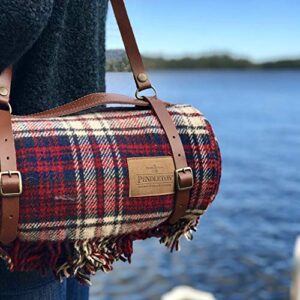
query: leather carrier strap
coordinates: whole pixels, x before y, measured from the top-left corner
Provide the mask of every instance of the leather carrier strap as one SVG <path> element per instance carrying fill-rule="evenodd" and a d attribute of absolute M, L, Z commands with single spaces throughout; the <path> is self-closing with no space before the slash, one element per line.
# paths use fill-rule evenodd
<path fill-rule="evenodd" d="M 46 111 L 30 115 L 32 117 L 57 117 L 80 112 L 98 105 L 114 103 L 123 104 L 131 104 L 139 106 L 151 106 L 165 131 L 172 151 L 175 168 L 175 202 L 173 212 L 165 222 L 173 224 L 184 215 L 187 207 L 190 196 L 190 191 L 193 186 L 193 173 L 191 168 L 187 164 L 184 148 L 175 125 L 169 113 L 166 108 L 170 103 L 159 100 L 156 96 L 150 97 L 138 97 L 139 100 L 120 95 L 101 93 L 97 93 L 88 95 L 69 103 Z M 12 74 L 12 67 L 10 66 L 0 74 L 0 195 L 1 201 L 0 242 L 7 244 L 11 242 L 16 238 L 19 214 L 19 197 L 22 193 L 22 180 L 20 172 L 17 171 L 16 153 L 12 128 L 12 120 L 11 107 L 9 103 L 9 99 Z M 146 89 L 153 88 L 145 71 L 141 56 L 138 49 L 123 0 L 111 0 L 112 5 L 119 27 L 137 87 L 137 91 L 142 91 Z"/>
<path fill-rule="evenodd" d="M 137 88 L 137 91 L 141 91 L 146 89 L 153 88 L 151 84 L 148 76 L 146 72 L 135 38 L 129 19 L 124 2 L 124 0 L 111 0 L 111 2 L 114 12 L 119 28 L 128 58 Z"/>
<path fill-rule="evenodd" d="M 166 108 L 165 104 L 160 100 L 155 97 L 144 97 L 151 105 L 155 112 L 161 124 L 165 131 L 172 150 L 173 158 L 175 166 L 175 206 L 172 213 L 166 221 L 168 223 L 173 224 L 183 216 L 184 216 L 186 209 L 187 209 L 190 196 L 190 190 L 193 186 L 194 182 L 192 169 L 187 165 L 186 157 L 183 145 L 175 125 L 169 113 Z"/>
<path fill-rule="evenodd" d="M 42 118 L 59 117 L 77 113 L 85 111 L 96 107 L 100 105 L 113 104 L 132 105 L 145 107 L 149 107 L 150 105 L 149 103 L 143 100 L 139 100 L 123 95 L 108 93 L 93 93 L 84 96 L 74 101 L 42 112 L 35 113 L 28 116 Z M 171 105 L 171 103 L 163 101 L 164 105 Z M 21 116 L 13 116 L 16 117 L 23 117 Z"/>
<path fill-rule="evenodd" d="M 16 158 L 16 154 L 13 134 L 12 130 L 11 111 L 9 99 L 12 69 L 13 68 L 9 67 L 3 71 L 0 77 L 0 189 L 1 205 L 0 240 L 2 243 L 7 244 L 15 239 L 17 233 L 17 229 L 19 214 L 19 196 L 22 192 L 22 183 L 21 174 L 17 171 Z"/>

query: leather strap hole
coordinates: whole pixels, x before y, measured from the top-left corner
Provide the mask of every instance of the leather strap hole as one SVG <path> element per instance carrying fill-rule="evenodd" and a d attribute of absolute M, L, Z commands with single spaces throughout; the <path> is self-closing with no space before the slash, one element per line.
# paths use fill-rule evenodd
<path fill-rule="evenodd" d="M 5 158 L 8 160 L 11 158 L 8 156 Z"/>
<path fill-rule="evenodd" d="M 6 142 L 9 140 L 6 138 L 3 140 Z"/>
<path fill-rule="evenodd" d="M 178 156 L 179 157 L 182 155 L 179 153 Z"/>
<path fill-rule="evenodd" d="M 177 136 L 173 136 L 173 139 L 177 138 L 175 137 Z"/>
<path fill-rule="evenodd" d="M 9 218 L 10 220 L 13 219 L 14 216 L 12 215 L 13 214 L 9 215 Z"/>

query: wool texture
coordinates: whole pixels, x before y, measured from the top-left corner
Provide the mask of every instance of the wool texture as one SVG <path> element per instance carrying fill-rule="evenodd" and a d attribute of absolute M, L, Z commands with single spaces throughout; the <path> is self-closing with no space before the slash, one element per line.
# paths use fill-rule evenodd
<path fill-rule="evenodd" d="M 44 275 L 50 268 L 57 278 L 76 277 L 80 282 L 90 284 L 89 276 L 99 270 L 106 272 L 111 271 L 116 260 L 131 261 L 134 240 L 156 237 L 172 251 L 180 249 L 179 240 L 181 236 L 191 239 L 200 217 L 214 199 L 218 190 L 221 173 L 221 159 L 218 144 L 210 124 L 200 112 L 191 105 L 181 104 L 170 104 L 167 109 L 177 129 L 184 147 L 188 165 L 192 168 L 194 176 L 194 185 L 190 192 L 189 204 L 185 216 L 172 225 L 165 222 L 174 209 L 175 194 L 155 196 L 129 197 L 129 182 L 127 157 L 142 157 L 169 156 L 173 154 L 164 130 L 152 109 L 141 107 L 117 107 L 99 108 L 98 112 L 57 118 L 19 117 L 13 118 L 13 129 L 16 145 L 18 170 L 22 173 L 24 190 L 20 198 L 20 213 L 17 239 L 9 246 L 0 245 L 0 255 L 10 270 L 30 271 L 37 270 Z"/>
<path fill-rule="evenodd" d="M 13 63 L 13 76 L 11 98 L 11 104 L 15 114 L 28 114 L 45 110 L 68 102 L 90 93 L 105 91 L 105 25 L 108 0 L 28 0 L 24 1 L 16 0 L 0 0 L 0 38 L 1 42 L 0 53 L 0 72 Z"/>

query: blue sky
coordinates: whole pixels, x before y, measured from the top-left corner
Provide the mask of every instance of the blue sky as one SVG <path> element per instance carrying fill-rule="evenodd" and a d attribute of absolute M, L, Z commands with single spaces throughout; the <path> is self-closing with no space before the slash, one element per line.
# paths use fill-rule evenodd
<path fill-rule="evenodd" d="M 300 57 L 300 0 L 204 0 L 126 0 L 128 11 L 141 52 L 147 55 L 161 55 L 169 57 L 176 57 L 188 54 L 193 55 L 217 52 L 227 52 L 259 61 L 270 59 L 292 57 Z M 107 23 L 107 49 L 124 48 L 110 6 Z"/>

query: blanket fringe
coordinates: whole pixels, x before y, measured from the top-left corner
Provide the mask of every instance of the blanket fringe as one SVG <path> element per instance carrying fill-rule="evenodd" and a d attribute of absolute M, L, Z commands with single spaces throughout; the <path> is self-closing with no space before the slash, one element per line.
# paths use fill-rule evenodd
<path fill-rule="evenodd" d="M 200 216 L 198 215 L 190 214 L 185 216 L 172 225 L 163 223 L 157 227 L 150 229 L 138 231 L 114 237 L 98 238 L 87 240 L 69 241 L 67 240 L 59 242 L 48 241 L 34 242 L 22 241 L 17 238 L 10 247 L 0 246 L 0 258 L 5 261 L 7 268 L 11 271 L 30 271 L 35 270 L 45 276 L 51 269 L 58 280 L 62 281 L 64 278 L 73 277 L 83 284 L 91 285 L 90 276 L 95 274 L 99 270 L 105 272 L 109 272 L 113 270 L 113 263 L 120 260 L 126 262 L 131 263 L 131 257 L 133 253 L 133 240 L 143 240 L 151 237 L 155 237 L 159 238 L 159 242 L 165 245 L 172 252 L 175 250 L 180 252 L 180 237 L 183 236 L 188 240 L 192 240 L 193 236 L 193 231 L 196 231 Z"/>

